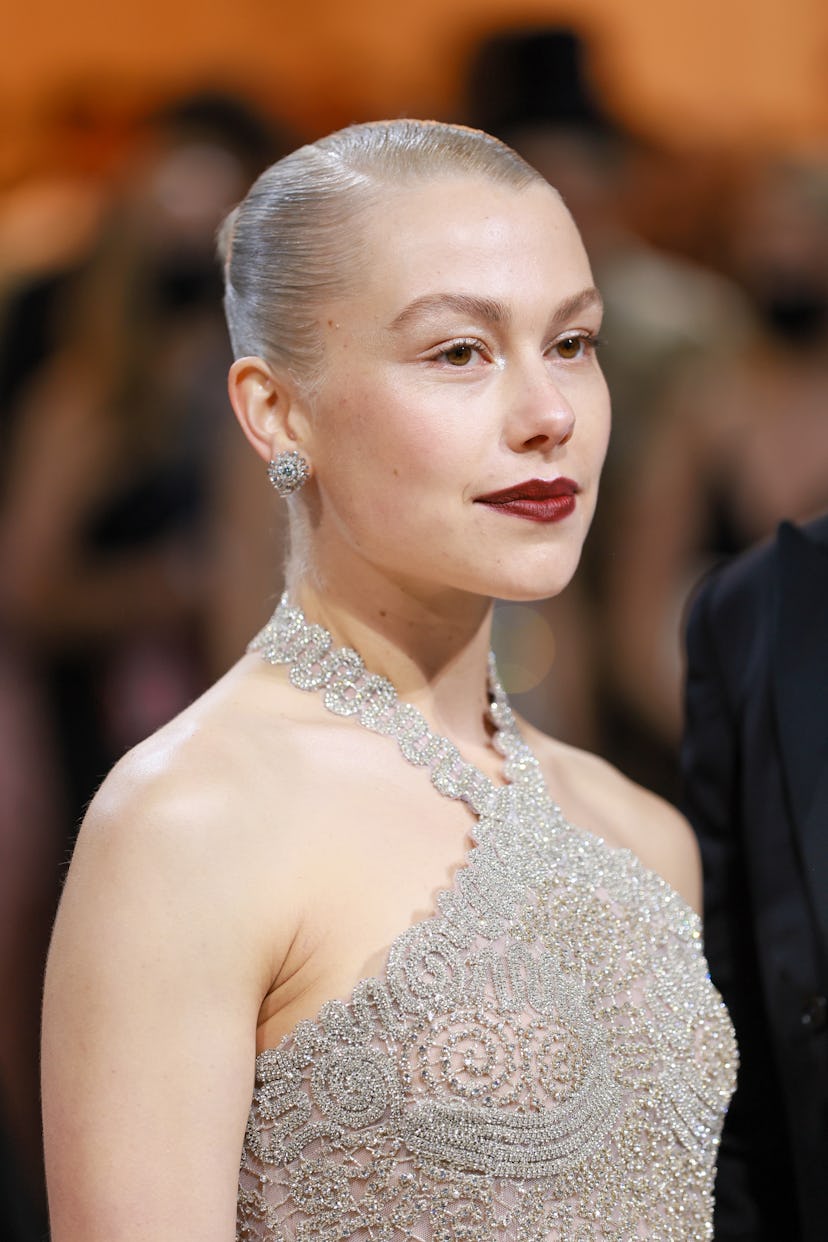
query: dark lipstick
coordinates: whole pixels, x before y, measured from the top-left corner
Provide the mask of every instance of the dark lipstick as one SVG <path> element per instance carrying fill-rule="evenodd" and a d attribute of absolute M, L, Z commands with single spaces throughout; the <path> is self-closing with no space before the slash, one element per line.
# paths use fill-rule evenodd
<path fill-rule="evenodd" d="M 560 477 L 553 480 L 532 479 L 476 498 L 475 503 L 483 504 L 495 510 L 542 523 L 556 522 L 570 515 L 574 511 L 579 485 L 569 478 Z"/>

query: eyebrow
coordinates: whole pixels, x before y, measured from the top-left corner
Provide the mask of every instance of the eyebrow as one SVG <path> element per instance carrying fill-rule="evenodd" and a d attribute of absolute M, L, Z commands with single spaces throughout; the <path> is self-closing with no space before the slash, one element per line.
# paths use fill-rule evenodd
<path fill-rule="evenodd" d="M 399 331 L 414 320 L 426 317 L 429 313 L 445 310 L 450 310 L 497 325 L 507 323 L 510 317 L 508 310 L 502 302 L 492 299 L 470 295 L 446 292 L 424 295 L 412 301 L 397 315 L 390 325 L 391 331 Z"/>
<path fill-rule="evenodd" d="M 445 292 L 425 295 L 413 300 L 396 316 L 389 326 L 392 331 L 398 332 L 417 319 L 427 317 L 430 313 L 447 310 L 451 310 L 494 325 L 504 325 L 510 322 L 511 317 L 508 307 L 499 300 L 458 293 Z M 603 306 L 600 293 L 593 285 L 567 298 L 556 307 L 552 316 L 552 323 L 557 324 L 584 310 Z"/>
<path fill-rule="evenodd" d="M 556 307 L 553 317 L 553 323 L 562 322 L 583 311 L 595 308 L 603 311 L 603 300 L 599 291 L 596 287 L 590 286 L 566 299 Z"/>

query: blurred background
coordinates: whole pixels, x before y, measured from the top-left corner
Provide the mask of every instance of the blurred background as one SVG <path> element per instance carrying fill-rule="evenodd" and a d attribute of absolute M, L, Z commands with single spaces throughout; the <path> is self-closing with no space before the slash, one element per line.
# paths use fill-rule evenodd
<path fill-rule="evenodd" d="M 105 771 L 124 750 L 171 716 L 236 659 L 279 592 L 282 549 L 279 503 L 231 418 L 224 378 L 229 359 L 212 245 L 216 225 L 262 168 L 296 145 L 344 124 L 386 116 L 428 116 L 480 125 L 510 141 L 560 189 L 582 229 L 607 306 L 602 360 L 614 399 L 614 434 L 599 511 L 576 583 L 549 604 L 498 607 L 495 636 L 502 672 L 519 710 L 563 739 L 595 749 L 668 797 L 675 793 L 675 748 L 680 727 L 681 619 L 693 586 L 710 566 L 771 533 L 780 519 L 802 520 L 828 509 L 828 10 L 821 0 L 582 1 L 578 4 L 425 0 L 404 8 L 379 3 L 152 0 L 114 10 L 97 0 L 32 0 L 5 11 L 0 61 L 0 1237 L 17 1242 L 47 1237 L 39 1139 L 37 1053 L 40 982 L 51 920 L 79 818 Z"/>

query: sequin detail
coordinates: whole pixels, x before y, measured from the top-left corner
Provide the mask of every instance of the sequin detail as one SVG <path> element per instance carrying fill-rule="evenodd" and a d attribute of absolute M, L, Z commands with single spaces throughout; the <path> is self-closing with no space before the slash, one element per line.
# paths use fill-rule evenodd
<path fill-rule="evenodd" d="M 322 692 L 327 707 L 394 738 L 407 759 L 427 768 L 438 791 L 467 801 L 478 816 L 474 848 L 432 917 L 404 931 L 390 948 L 382 976 L 359 982 L 347 1004 L 334 1000 L 257 1060 L 255 1088 L 242 1156 L 238 1206 L 237 1242 L 636 1242 L 691 1242 L 712 1237 L 712 1185 L 721 1124 L 735 1082 L 736 1050 L 730 1021 L 706 973 L 698 919 L 671 888 L 631 855 L 569 825 L 546 791 L 539 766 L 521 738 L 492 665 L 492 716 L 509 786 L 498 787 L 462 759 L 451 743 L 433 736 L 419 712 L 398 700 L 389 682 L 368 672 L 356 652 L 334 649 L 331 637 L 284 601 L 253 645 L 269 661 L 288 664 L 294 685 Z"/>

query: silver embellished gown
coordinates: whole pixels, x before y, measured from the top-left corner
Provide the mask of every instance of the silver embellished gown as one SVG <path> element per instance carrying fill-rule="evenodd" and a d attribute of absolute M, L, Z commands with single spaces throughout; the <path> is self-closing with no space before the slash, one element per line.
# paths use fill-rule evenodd
<path fill-rule="evenodd" d="M 284 601 L 254 644 L 270 662 L 288 664 L 293 684 L 323 693 L 326 706 L 396 740 L 406 758 L 427 768 L 439 793 L 465 800 L 477 815 L 473 849 L 450 889 L 440 893 L 433 916 L 404 931 L 391 945 L 382 974 L 359 982 L 348 1002 L 332 1001 L 257 1059 L 255 1087 L 241 1162 L 236 1239 L 241 1242 L 687 1242 L 712 1238 L 712 1186 L 721 1125 L 734 1084 L 737 1057 L 731 1023 L 706 971 L 698 917 L 669 886 L 630 854 L 568 824 L 546 791 L 538 764 L 519 735 L 508 703 L 492 670 L 491 712 L 508 785 L 497 786 L 463 760 L 450 742 L 432 735 L 418 711 L 398 701 L 389 682 L 367 673 L 356 652 L 333 649 L 329 635 Z"/>

